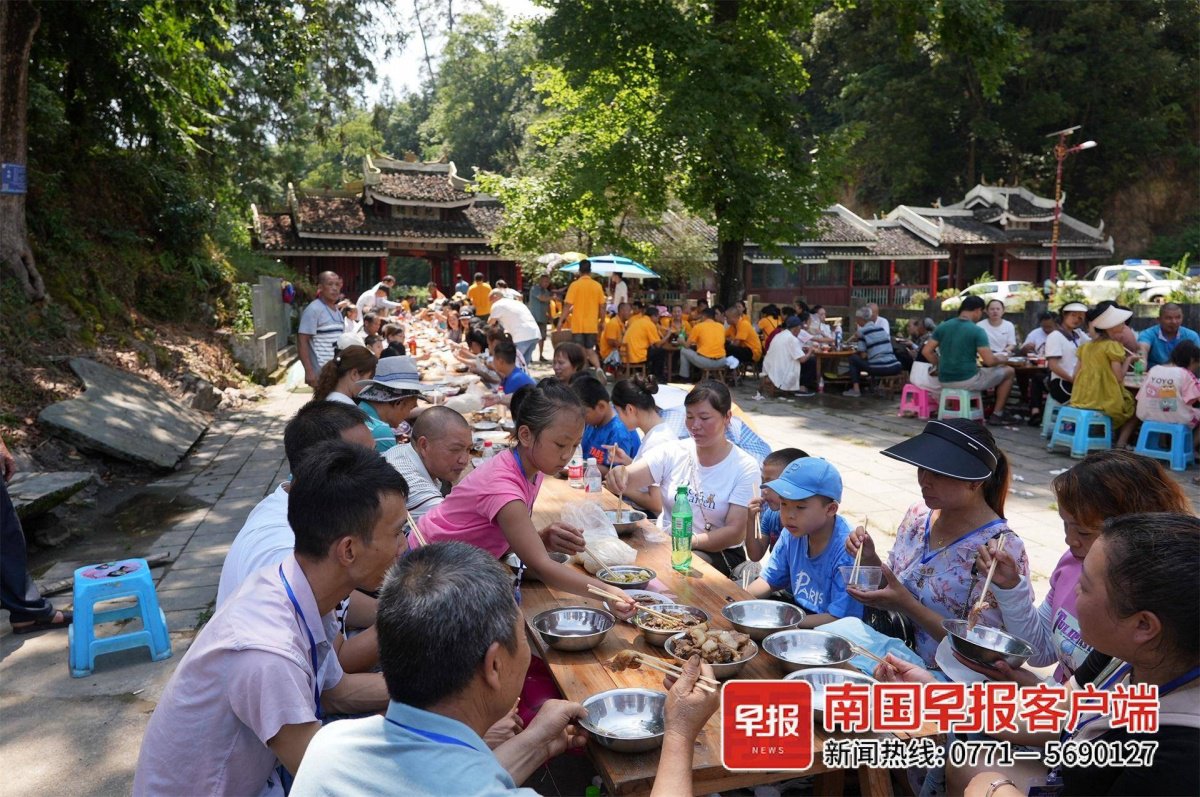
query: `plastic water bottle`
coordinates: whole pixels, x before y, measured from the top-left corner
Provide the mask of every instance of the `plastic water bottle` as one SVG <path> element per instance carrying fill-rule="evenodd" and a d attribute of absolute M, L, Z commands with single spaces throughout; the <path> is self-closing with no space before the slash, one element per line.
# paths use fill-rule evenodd
<path fill-rule="evenodd" d="M 568 465 L 568 482 L 570 487 L 581 490 L 584 486 L 584 465 L 581 448 L 577 447 L 576 451 Z"/>
<path fill-rule="evenodd" d="M 484 442 L 482 452 L 482 459 L 490 459 L 494 454 L 494 450 L 493 441 L 489 440 Z"/>
<path fill-rule="evenodd" d="M 1140 382 L 1145 370 L 1145 362 L 1140 357 L 1134 360 L 1132 368 L 1134 374 L 1138 381 Z"/>
<path fill-rule="evenodd" d="M 586 462 L 586 468 L 583 479 L 585 492 L 589 494 L 599 495 L 603 489 L 603 482 L 596 458 L 589 457 Z"/>
<path fill-rule="evenodd" d="M 692 559 L 693 516 L 688 499 L 689 488 L 685 485 L 680 485 L 677 490 L 671 517 L 672 569 L 681 572 L 689 572 Z"/>
<path fill-rule="evenodd" d="M 843 335 L 841 326 L 839 325 L 834 329 L 835 346 L 835 350 L 841 351 L 842 347 Z"/>

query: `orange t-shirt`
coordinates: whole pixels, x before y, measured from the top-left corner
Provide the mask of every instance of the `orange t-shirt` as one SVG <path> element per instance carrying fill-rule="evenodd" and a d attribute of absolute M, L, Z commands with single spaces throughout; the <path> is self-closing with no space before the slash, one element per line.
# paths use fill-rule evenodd
<path fill-rule="evenodd" d="M 468 288 L 467 295 L 475 309 L 476 316 L 482 316 L 490 314 L 491 306 L 490 294 L 493 288 L 486 282 L 475 282 Z"/>
<path fill-rule="evenodd" d="M 597 334 L 599 327 L 599 317 L 600 309 L 605 303 L 604 288 L 587 274 L 575 280 L 568 288 L 564 302 L 571 305 L 570 330 L 573 334 Z"/>
<path fill-rule="evenodd" d="M 629 363 L 642 363 L 647 361 L 648 352 L 651 345 L 661 340 L 661 331 L 651 320 L 644 315 L 639 315 L 631 318 L 624 339 L 627 349 Z"/>
<path fill-rule="evenodd" d="M 696 349 L 698 355 L 712 359 L 720 359 L 725 357 L 725 332 L 723 326 L 713 319 L 705 319 L 693 326 L 688 336 L 688 340 L 697 344 Z"/>
<path fill-rule="evenodd" d="M 731 326 L 726 333 L 726 337 L 732 342 L 751 349 L 754 361 L 760 359 L 762 355 L 762 343 L 757 333 L 746 317 L 742 315 L 736 326 Z"/>
<path fill-rule="evenodd" d="M 764 337 L 768 336 L 780 323 L 778 320 L 772 317 L 762 316 L 759 321 L 759 329 Z"/>
<path fill-rule="evenodd" d="M 624 333 L 624 325 L 618 316 L 614 316 L 606 320 L 603 333 L 598 340 L 601 359 L 607 358 L 612 351 L 619 347 L 622 336 Z"/>

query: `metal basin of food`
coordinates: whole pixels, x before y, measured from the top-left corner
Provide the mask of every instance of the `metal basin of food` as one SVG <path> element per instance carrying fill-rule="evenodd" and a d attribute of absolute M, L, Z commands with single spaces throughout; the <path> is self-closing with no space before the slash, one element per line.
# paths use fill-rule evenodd
<path fill-rule="evenodd" d="M 642 633 L 647 643 L 659 647 L 663 647 L 668 639 L 681 631 L 683 627 L 673 627 L 662 629 L 651 627 L 647 627 L 646 622 L 659 622 L 657 618 L 640 611 L 633 617 L 633 623 Z M 675 616 L 688 615 L 695 617 L 701 622 L 708 622 L 710 616 L 703 610 L 695 607 L 678 604 L 659 604 L 648 607 L 662 613 Z"/>
<path fill-rule="evenodd" d="M 979 625 L 968 631 L 966 620 L 944 620 L 942 625 L 949 635 L 952 649 L 964 658 L 981 666 L 993 668 L 997 662 L 1003 661 L 1014 669 L 1022 667 L 1033 652 L 1031 645 L 1025 641 L 997 629 Z"/>
<path fill-rule="evenodd" d="M 618 688 L 595 695 L 582 702 L 589 715 L 579 723 L 599 745 L 614 751 L 634 753 L 652 751 L 661 745 L 664 732 L 664 712 L 666 693 L 638 688 Z"/>
<path fill-rule="evenodd" d="M 630 509 L 625 509 L 620 512 L 621 522 L 617 522 L 617 511 L 613 510 L 606 510 L 605 514 L 616 530 L 618 535 L 625 536 L 632 534 L 636 529 L 638 524 L 647 518 L 647 514 L 642 511 Z"/>
<path fill-rule="evenodd" d="M 674 604 L 674 601 L 665 595 L 641 589 L 626 589 L 622 591 L 641 606 L 655 606 L 661 604 Z M 625 621 L 632 624 L 632 617 Z M 606 605 L 611 610 L 611 605 L 606 601 Z"/>
<path fill-rule="evenodd" d="M 656 572 L 649 568 L 636 565 L 615 565 L 610 568 L 604 569 L 596 573 L 596 577 L 605 583 L 623 589 L 644 589 L 656 576 Z"/>
<path fill-rule="evenodd" d="M 510 553 L 505 557 L 503 561 L 515 570 L 519 569 L 521 565 L 521 559 L 514 553 Z M 552 560 L 561 564 L 565 564 L 569 559 L 569 555 L 556 552 L 551 552 L 547 554 Z M 527 568 L 523 576 L 523 580 L 528 581 L 539 581 L 543 580 L 531 569 Z"/>
<path fill-rule="evenodd" d="M 805 612 L 799 607 L 785 602 L 772 600 L 748 600 L 726 604 L 722 609 L 722 615 L 739 631 L 749 635 L 755 642 L 760 642 L 773 633 L 796 627 L 805 618 Z"/>
<path fill-rule="evenodd" d="M 532 623 L 545 643 L 552 648 L 564 651 L 584 651 L 598 646 L 615 623 L 615 617 L 608 612 L 597 608 L 578 606 L 580 607 L 566 607 L 548 610 L 535 616 Z"/>
<path fill-rule="evenodd" d="M 853 683 L 869 686 L 876 683 L 875 679 L 858 671 L 838 668 L 816 667 L 793 672 L 785 676 L 785 680 L 795 680 L 804 681 L 812 685 L 813 695 L 813 711 L 819 713 L 823 712 L 825 687 L 832 684 Z"/>
<path fill-rule="evenodd" d="M 848 641 L 831 633 L 809 629 L 793 629 L 772 634 L 765 638 L 762 645 L 763 650 L 789 672 L 818 667 L 829 667 L 847 662 L 853 656 L 853 649 Z"/>
<path fill-rule="evenodd" d="M 709 663 L 715 678 L 719 680 L 725 680 L 735 677 L 758 653 L 758 645 L 750 640 L 746 652 L 740 660 L 727 663 Z M 687 660 L 675 652 L 675 643 L 684 636 L 685 632 L 680 632 L 669 637 L 664 646 L 666 651 L 682 665 Z"/>

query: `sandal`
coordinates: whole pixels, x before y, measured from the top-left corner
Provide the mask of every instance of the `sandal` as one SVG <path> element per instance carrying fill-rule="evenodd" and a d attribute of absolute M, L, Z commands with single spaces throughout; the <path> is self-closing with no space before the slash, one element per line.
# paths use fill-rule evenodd
<path fill-rule="evenodd" d="M 59 629 L 67 628 L 73 621 L 73 612 L 57 610 L 51 617 L 21 624 L 12 624 L 13 635 L 21 635 L 39 632 L 44 630 Z M 61 615 L 62 620 L 58 620 Z"/>

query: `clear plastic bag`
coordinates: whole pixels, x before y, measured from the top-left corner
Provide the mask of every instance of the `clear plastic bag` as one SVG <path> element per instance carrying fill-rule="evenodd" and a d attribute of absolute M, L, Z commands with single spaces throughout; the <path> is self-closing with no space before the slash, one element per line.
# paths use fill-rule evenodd
<path fill-rule="evenodd" d="M 609 520 L 599 503 L 592 501 L 580 501 L 566 505 L 562 511 L 561 518 L 563 522 L 582 530 L 588 550 L 600 558 L 606 566 L 633 564 L 636 559 L 636 551 L 618 538 L 615 528 Z M 582 565 L 590 573 L 595 574 L 602 567 L 594 558 L 585 553 L 575 555 L 571 560 Z"/>

